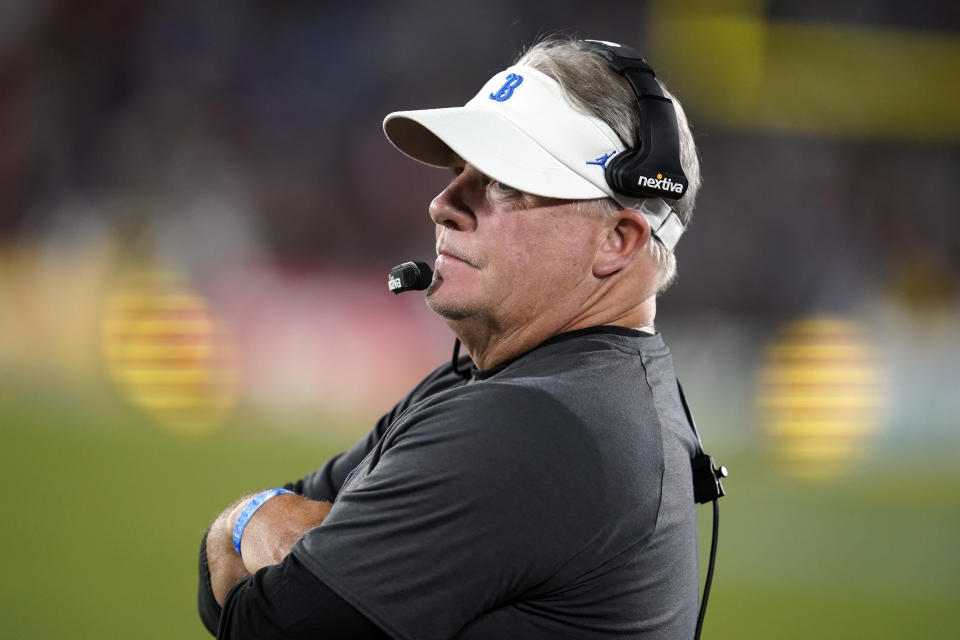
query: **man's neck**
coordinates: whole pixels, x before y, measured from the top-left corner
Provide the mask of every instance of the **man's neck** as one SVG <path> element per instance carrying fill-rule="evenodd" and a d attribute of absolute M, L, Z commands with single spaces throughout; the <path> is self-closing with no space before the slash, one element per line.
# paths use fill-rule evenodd
<path fill-rule="evenodd" d="M 588 313 L 559 324 L 544 316 L 524 325 L 515 327 L 495 327 L 476 319 L 447 320 L 449 325 L 469 353 L 476 366 L 481 370 L 490 369 L 515 358 L 531 350 L 552 336 L 579 329 L 596 326 L 617 326 L 641 330 L 651 333 L 655 332 L 654 320 L 656 309 L 656 296 L 652 296 L 635 307 L 623 313 L 617 314 Z"/>

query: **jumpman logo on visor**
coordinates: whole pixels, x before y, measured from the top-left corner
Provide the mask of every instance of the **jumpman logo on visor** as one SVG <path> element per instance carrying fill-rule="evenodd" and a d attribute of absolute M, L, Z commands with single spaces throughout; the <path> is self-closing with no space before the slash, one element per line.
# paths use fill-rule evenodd
<path fill-rule="evenodd" d="M 512 96 L 514 91 L 523 81 L 523 77 L 514 73 L 508 74 L 504 83 L 498 91 L 490 94 L 489 98 L 501 102 L 508 100 Z"/>
<path fill-rule="evenodd" d="M 592 161 L 587 161 L 586 164 L 591 165 L 597 165 L 604 169 L 605 169 L 605 165 L 609 158 L 613 156 L 616 152 L 616 149 L 604 155 L 599 157 Z"/>

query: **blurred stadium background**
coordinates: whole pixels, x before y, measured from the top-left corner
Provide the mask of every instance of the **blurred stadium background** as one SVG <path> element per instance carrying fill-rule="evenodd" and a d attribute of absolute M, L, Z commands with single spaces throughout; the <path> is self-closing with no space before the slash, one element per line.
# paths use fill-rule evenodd
<path fill-rule="evenodd" d="M 388 2 L 69 0 L 5 0 L 0 6 L 0 473 L 5 487 L 0 534 L 8 565 L 0 587 L 0 638 L 206 638 L 194 611 L 195 552 L 205 525 L 238 494 L 298 478 L 353 441 L 420 376 L 448 357 L 453 337 L 415 295 L 394 299 L 383 286 L 387 268 L 405 259 L 434 255 L 426 205 L 447 177 L 404 159 L 381 136 L 380 121 L 389 110 L 460 104 L 537 35 L 559 29 L 632 44 L 641 49 L 687 108 L 700 145 L 706 182 L 692 227 L 679 247 L 680 279 L 661 301 L 658 325 L 670 342 L 707 447 L 733 471 L 722 507 L 720 553 L 705 638 L 954 638 L 960 619 L 960 467 L 960 369 L 960 115 L 960 11 L 956 2 L 761 0 L 678 1 Z"/>

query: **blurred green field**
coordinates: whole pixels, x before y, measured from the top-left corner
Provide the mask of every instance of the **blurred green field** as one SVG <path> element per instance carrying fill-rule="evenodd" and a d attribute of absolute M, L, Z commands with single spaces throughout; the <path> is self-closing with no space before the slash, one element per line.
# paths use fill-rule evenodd
<path fill-rule="evenodd" d="M 296 478 L 351 442 L 359 426 L 317 418 L 315 432 L 268 428 L 264 418 L 246 415 L 215 436 L 190 437 L 164 432 L 132 411 L 78 397 L 29 391 L 33 386 L 9 382 L 0 389 L 0 429 L 3 435 L 0 474 L 5 488 L 0 535 L 8 568 L 0 590 L 0 639 L 117 637 L 199 639 L 208 637 L 195 614 L 196 556 L 201 532 L 221 508 L 243 492 Z M 954 547 L 960 538 L 960 473 L 945 453 L 941 462 L 927 460 L 877 465 L 874 473 L 827 484 L 800 483 L 781 478 L 759 459 L 723 459 L 733 471 L 721 509 L 720 548 L 717 574 L 704 633 L 704 638 L 954 638 L 960 618 L 960 561 Z M 709 508 L 703 507 L 701 534 L 706 549 Z"/>

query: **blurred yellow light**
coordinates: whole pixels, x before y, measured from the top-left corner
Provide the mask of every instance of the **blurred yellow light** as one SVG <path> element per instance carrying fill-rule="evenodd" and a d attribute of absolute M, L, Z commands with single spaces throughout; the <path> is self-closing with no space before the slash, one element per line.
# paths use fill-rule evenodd
<path fill-rule="evenodd" d="M 238 375 L 234 350 L 225 327 L 213 319 L 203 298 L 189 290 L 176 275 L 160 272 L 144 272 L 132 276 L 109 297 L 101 328 L 102 353 L 108 373 L 130 401 L 153 416 L 162 425 L 178 431 L 194 433 L 208 432 L 219 427 L 235 402 Z"/>
<path fill-rule="evenodd" d="M 960 76 L 960 37 L 955 31 L 772 19 L 767 3 L 759 0 L 690 1 L 656 0 L 650 4 L 648 39 L 652 57 L 669 69 L 671 90 L 681 97 L 694 120 L 742 128 L 839 135 L 871 139 L 906 139 L 956 141 L 960 138 L 960 98 L 955 79 Z"/>
<path fill-rule="evenodd" d="M 822 478 L 834 477 L 849 469 L 869 451 L 887 408 L 885 377 L 863 328 L 857 323 L 840 318 L 816 317 L 787 324 L 768 348 L 758 379 L 757 403 L 773 456 L 785 473 L 797 476 Z"/>

